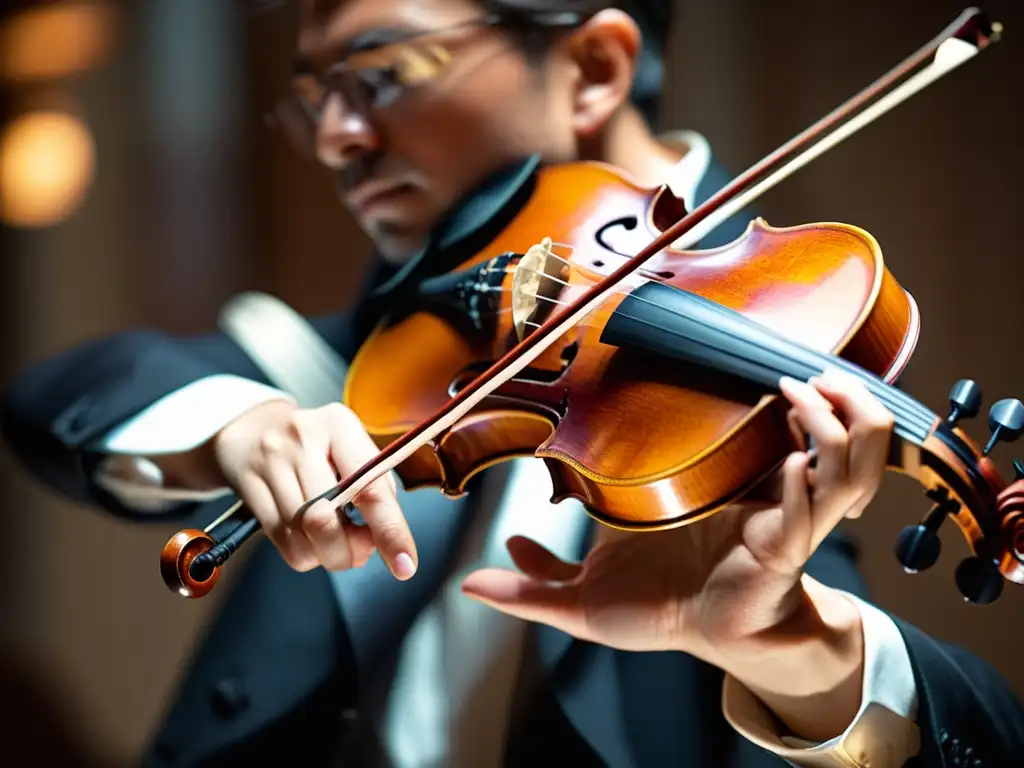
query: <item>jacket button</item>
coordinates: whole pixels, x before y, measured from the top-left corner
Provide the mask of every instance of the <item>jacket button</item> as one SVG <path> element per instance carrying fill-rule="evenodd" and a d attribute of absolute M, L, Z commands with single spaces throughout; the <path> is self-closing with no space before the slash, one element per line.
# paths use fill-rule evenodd
<path fill-rule="evenodd" d="M 234 679 L 226 678 L 217 682 L 211 695 L 211 703 L 214 711 L 222 717 L 227 718 L 235 717 L 249 706 L 249 696 Z"/>

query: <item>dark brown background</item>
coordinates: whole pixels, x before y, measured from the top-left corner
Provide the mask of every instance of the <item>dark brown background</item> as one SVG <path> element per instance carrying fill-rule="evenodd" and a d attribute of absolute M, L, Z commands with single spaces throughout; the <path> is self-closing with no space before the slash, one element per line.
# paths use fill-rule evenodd
<path fill-rule="evenodd" d="M 367 258 L 366 243 L 334 201 L 327 177 L 293 159 L 274 137 L 260 131 L 259 116 L 285 74 L 291 34 L 282 13 L 241 22 L 228 1 L 147 0 L 125 5 L 119 47 L 105 65 L 69 85 L 83 103 L 98 145 L 98 176 L 85 206 L 64 224 L 40 232 L 4 232 L 4 373 L 89 336 L 146 322 L 181 332 L 211 328 L 220 303 L 242 289 L 270 290 L 307 313 L 346 303 Z M 1006 27 L 1004 42 L 949 75 L 767 194 L 757 205 L 772 225 L 828 220 L 855 223 L 878 237 L 890 268 L 921 304 L 923 333 L 904 385 L 922 401 L 943 412 L 950 386 L 961 376 L 981 381 L 988 405 L 996 398 L 1024 395 L 1018 268 L 1024 125 L 1024 6 L 1017 0 L 1000 0 L 985 5 Z M 63 732 L 75 747 L 106 765 L 131 763 L 159 716 L 198 630 L 226 590 L 201 602 L 185 602 L 162 587 L 156 570 L 158 550 L 174 528 L 163 525 L 131 526 L 57 499 L 2 454 L 4 551 L 2 597 L 4 691 L 17 678 L 25 692 L 5 698 L 2 722 L 23 736 L 34 727 L 52 747 Z M 952 0 L 808 0 L 770 3 L 753 0 L 682 3 L 670 51 L 663 126 L 702 130 L 725 166 L 737 173 L 867 84 L 936 34 L 964 8 Z M 985 609 L 962 604 L 952 582 L 952 568 L 967 550 L 956 531 L 946 530 L 944 556 L 935 570 L 915 577 L 904 575 L 891 555 L 896 533 L 928 509 L 917 486 L 895 475 L 855 529 L 865 551 L 864 568 L 878 602 L 935 635 L 964 644 L 996 665 L 1024 695 L 1024 667 L 1018 662 L 1024 591 L 1009 587 L 1001 602 Z M 982 417 L 969 427 L 978 440 L 988 437 Z M 1005 470 L 1014 454 L 1003 446 L 996 455 Z"/>

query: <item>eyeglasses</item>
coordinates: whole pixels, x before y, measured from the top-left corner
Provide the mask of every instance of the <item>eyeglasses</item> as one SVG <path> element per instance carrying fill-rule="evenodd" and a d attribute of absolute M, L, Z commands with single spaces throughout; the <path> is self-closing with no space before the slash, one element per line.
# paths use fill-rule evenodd
<path fill-rule="evenodd" d="M 330 66 L 320 73 L 303 73 L 293 80 L 290 93 L 279 102 L 268 116 L 268 123 L 283 132 L 297 151 L 310 158 L 315 154 L 317 132 L 323 112 L 332 95 L 339 95 L 347 108 L 367 118 L 374 112 L 391 106 L 404 96 L 436 80 L 453 59 L 452 48 L 431 39 L 462 29 L 474 27 L 501 27 L 515 31 L 562 28 L 579 24 L 583 17 L 575 12 L 547 13 L 512 12 L 488 15 L 444 28 L 412 33 L 398 40 L 361 50 Z"/>

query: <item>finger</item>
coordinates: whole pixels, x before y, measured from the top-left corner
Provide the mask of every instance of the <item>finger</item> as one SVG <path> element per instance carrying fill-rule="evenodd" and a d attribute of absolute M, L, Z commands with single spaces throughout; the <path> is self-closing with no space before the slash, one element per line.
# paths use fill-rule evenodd
<path fill-rule="evenodd" d="M 781 480 L 781 504 L 750 509 L 743 528 L 745 542 L 748 548 L 761 565 L 775 573 L 790 574 L 798 572 L 804 565 L 809 555 L 809 545 L 813 532 L 812 510 L 806 479 L 809 457 L 806 452 L 794 452 L 788 456 L 779 473 Z"/>
<path fill-rule="evenodd" d="M 300 547 L 305 557 L 312 557 L 316 562 L 306 568 L 318 567 L 322 563 L 307 533 L 308 510 L 300 517 L 298 513 L 305 503 L 305 498 L 297 476 L 294 464 L 282 454 L 274 456 L 268 459 L 264 468 L 263 476 L 272 493 L 284 526 L 289 530 L 289 536 L 292 541 L 302 543 L 294 545 Z M 313 526 L 314 531 L 318 523 L 323 521 L 314 521 Z"/>
<path fill-rule="evenodd" d="M 342 571 L 354 566 L 354 555 L 348 540 L 344 514 L 333 503 L 322 501 L 310 506 L 304 513 L 300 524 L 320 561 L 327 570 Z M 336 476 L 328 455 L 329 444 L 326 440 L 321 453 L 306 452 L 298 461 L 296 471 L 304 501 L 318 496 L 336 485 Z"/>
<path fill-rule="evenodd" d="M 788 545 L 785 551 L 786 563 L 795 571 L 803 567 L 813 551 L 812 543 L 815 535 L 815 521 L 808 480 L 810 469 L 811 456 L 807 452 L 790 454 L 783 468 L 783 527 Z"/>
<path fill-rule="evenodd" d="M 417 563 L 417 553 L 411 532 L 398 503 L 396 494 L 386 475 L 366 487 L 353 500 L 370 531 L 374 543 L 392 574 L 399 580 L 407 580 L 415 574 Z M 378 453 L 378 449 L 355 416 L 348 409 L 335 412 L 331 435 L 331 453 L 333 461 L 340 474 L 346 476 L 356 471 Z"/>
<path fill-rule="evenodd" d="M 262 476 L 272 492 L 280 516 L 285 525 L 298 529 L 300 521 L 295 518 L 305 501 L 293 462 L 283 456 L 276 456 L 268 459 L 263 467 Z"/>
<path fill-rule="evenodd" d="M 357 548 L 353 547 L 354 557 L 353 568 L 361 568 L 365 567 L 376 552 L 376 550 L 371 543 L 369 547 L 363 548 L 357 556 Z"/>
<path fill-rule="evenodd" d="M 557 584 L 535 581 L 520 573 L 499 569 L 482 569 L 468 575 L 462 585 L 462 593 L 509 615 L 528 621 L 542 623 L 584 640 L 588 639 L 585 618 L 577 584 Z"/>
<path fill-rule="evenodd" d="M 582 569 L 582 565 L 577 563 L 571 563 L 564 561 L 542 545 L 524 536 L 513 536 L 506 543 L 507 548 L 516 566 L 528 576 L 539 581 L 554 581 L 561 582 L 570 581 L 578 576 Z"/>
<path fill-rule="evenodd" d="M 807 437 L 804 431 L 797 411 L 790 409 L 787 413 L 787 425 L 798 451 L 806 451 L 808 448 Z"/>
<path fill-rule="evenodd" d="M 867 387 L 864 383 L 847 374 L 831 370 L 814 382 L 819 391 L 842 410 L 847 422 L 850 442 L 848 462 L 850 477 L 866 504 L 877 491 L 882 482 L 890 453 L 895 419 L 892 413 Z"/>
<path fill-rule="evenodd" d="M 376 551 L 376 547 L 373 540 L 372 533 L 366 525 L 356 525 L 346 520 L 344 524 L 347 540 L 352 553 L 353 567 L 363 567 Z"/>
<path fill-rule="evenodd" d="M 288 565 L 300 573 L 310 570 L 320 564 L 306 537 L 286 524 L 280 515 L 278 505 L 270 488 L 263 478 L 253 473 L 248 473 L 238 480 L 238 492 L 248 508 L 260 522 L 262 529 Z"/>
<path fill-rule="evenodd" d="M 302 515 L 298 523 L 308 540 L 319 561 L 329 571 L 342 571 L 350 569 L 353 565 L 353 555 L 348 541 L 344 524 L 335 504 L 325 500 L 320 500 L 309 506 Z"/>
<path fill-rule="evenodd" d="M 848 475 L 848 435 L 845 427 L 836 416 L 830 403 L 814 386 L 784 376 L 780 381 L 780 389 L 792 404 L 802 427 L 814 442 L 816 454 L 816 481 L 819 488 L 827 490 L 845 483 Z"/>

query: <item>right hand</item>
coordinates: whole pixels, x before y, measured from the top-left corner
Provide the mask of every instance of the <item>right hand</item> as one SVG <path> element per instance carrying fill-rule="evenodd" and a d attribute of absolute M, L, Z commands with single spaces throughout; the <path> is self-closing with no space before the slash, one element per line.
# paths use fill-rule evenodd
<path fill-rule="evenodd" d="M 390 472 L 369 485 L 353 500 L 367 526 L 353 524 L 335 502 L 322 500 L 309 507 L 299 519 L 295 513 L 307 501 L 336 486 L 340 479 L 354 472 L 379 452 L 355 414 L 341 403 L 314 409 L 303 409 L 284 401 L 273 401 L 256 406 L 224 427 L 212 440 L 216 460 L 225 477 L 257 519 L 286 562 L 297 571 L 308 571 L 320 565 L 335 572 L 363 566 L 377 549 L 394 577 L 405 581 L 415 573 L 417 555 L 412 535 L 398 503 L 394 479 Z"/>

